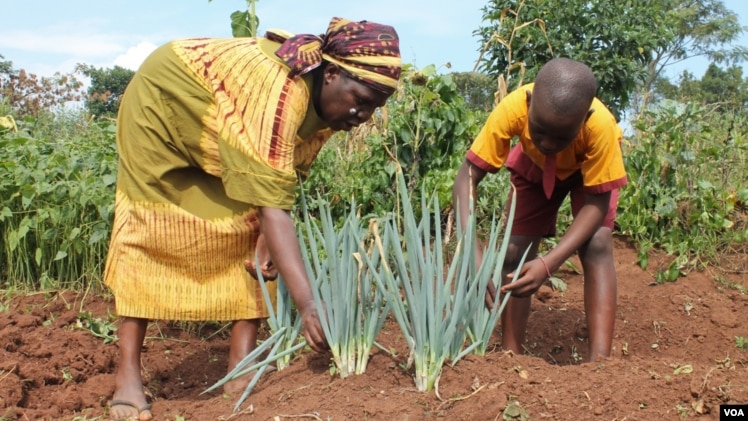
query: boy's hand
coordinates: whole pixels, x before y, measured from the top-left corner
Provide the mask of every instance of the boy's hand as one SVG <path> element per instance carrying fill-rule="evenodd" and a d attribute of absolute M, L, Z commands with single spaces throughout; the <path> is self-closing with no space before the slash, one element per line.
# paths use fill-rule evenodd
<path fill-rule="evenodd" d="M 299 308 L 302 319 L 302 332 L 309 346 L 315 351 L 321 353 L 326 352 L 329 348 L 320 320 L 319 315 L 316 309 L 314 302 L 310 302 Z"/>
<path fill-rule="evenodd" d="M 539 259 L 535 259 L 523 265 L 517 279 L 513 282 L 503 285 L 501 289 L 502 294 L 511 291 L 513 296 L 518 297 L 525 297 L 530 296 L 536 292 L 548 278 L 545 265 Z M 516 274 L 510 274 L 507 276 L 511 279 Z"/>

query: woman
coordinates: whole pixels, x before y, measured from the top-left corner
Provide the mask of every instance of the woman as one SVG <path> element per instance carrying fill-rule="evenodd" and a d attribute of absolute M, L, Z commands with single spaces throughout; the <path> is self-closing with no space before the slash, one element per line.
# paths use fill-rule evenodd
<path fill-rule="evenodd" d="M 112 289 L 121 321 L 119 329 L 120 358 L 109 415 L 114 419 L 152 419 L 141 381 L 140 353 L 149 319 L 188 320 L 232 320 L 229 359 L 229 371 L 255 348 L 260 320 L 268 316 L 258 283 L 245 270 L 244 263 L 255 278 L 254 257 L 258 254 L 265 279 L 281 274 L 302 317 L 303 335 L 314 350 L 322 353 L 327 347 L 289 212 L 293 204 L 297 175 L 305 176 L 320 149 L 334 131 L 348 130 L 368 120 L 396 89 L 401 67 L 398 36 L 393 27 L 365 21 L 356 22 L 334 17 L 325 35 L 293 35 L 280 31 L 269 31 L 264 38 L 194 39 L 174 41 L 156 50 L 142 65 L 125 91 L 118 117 L 117 144 L 120 158 L 117 185 L 115 217 L 104 282 Z M 228 392 L 243 390 L 248 382 L 240 379 L 225 386 Z"/>

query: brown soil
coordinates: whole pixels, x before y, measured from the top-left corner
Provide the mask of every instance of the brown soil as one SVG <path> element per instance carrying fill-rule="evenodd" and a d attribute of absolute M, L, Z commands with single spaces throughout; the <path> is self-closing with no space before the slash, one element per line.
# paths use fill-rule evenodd
<path fill-rule="evenodd" d="M 199 394 L 224 376 L 228 346 L 225 326 L 209 323 L 200 325 L 163 322 L 150 324 L 143 357 L 144 377 L 153 402 L 153 411 L 157 420 L 281 420 L 285 419 L 326 420 L 501 420 L 505 411 L 520 408 L 532 419 L 571 420 L 671 420 L 691 418 L 718 419 L 720 403 L 748 403 L 748 351 L 738 347 L 736 337 L 748 339 L 748 279 L 746 254 L 730 256 L 720 268 L 694 272 L 672 284 L 656 285 L 653 272 L 667 263 L 666 257 L 653 255 L 647 272 L 636 266 L 636 251 L 618 238 L 615 251 L 619 281 L 619 304 L 612 359 L 586 364 L 586 348 L 581 276 L 568 269 L 561 272 L 569 287 L 564 293 L 545 288 L 535 298 L 529 328 L 527 355 L 510 355 L 495 347 L 484 357 L 470 356 L 452 367 L 445 366 L 436 392 L 418 392 L 411 373 L 402 369 L 408 354 L 397 324 L 388 322 L 377 341 L 398 351 L 397 357 L 375 351 L 364 374 L 343 379 L 329 373 L 330 357 L 305 350 L 286 370 L 267 373 L 236 414 L 231 412 L 236 399 L 219 393 Z M 106 344 L 81 325 L 80 310 L 107 321 L 115 309 L 110 297 L 64 292 L 17 296 L 0 304 L 0 420 L 106 420 L 107 401 L 111 396 L 118 352 L 116 342 Z"/>

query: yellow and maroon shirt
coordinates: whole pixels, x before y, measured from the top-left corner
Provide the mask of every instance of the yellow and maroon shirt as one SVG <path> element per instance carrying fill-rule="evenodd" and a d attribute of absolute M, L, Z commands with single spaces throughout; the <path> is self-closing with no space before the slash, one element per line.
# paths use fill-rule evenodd
<path fill-rule="evenodd" d="M 599 99 L 595 98 L 591 106 L 593 112 L 586 121 L 582 129 L 570 146 L 557 154 L 556 177 L 562 181 L 581 169 L 585 191 L 591 194 L 601 194 L 621 187 L 628 183 L 620 145 L 624 134 L 612 114 Z M 532 91 L 534 84 L 526 84 L 505 97 L 492 112 L 467 154 L 467 160 L 487 172 L 495 173 L 503 166 L 514 169 L 511 162 L 507 162 L 513 139 L 517 138 L 523 153 L 527 155 L 533 163 L 542 169 L 546 158 L 532 143 L 528 126 L 528 106 L 525 93 Z"/>

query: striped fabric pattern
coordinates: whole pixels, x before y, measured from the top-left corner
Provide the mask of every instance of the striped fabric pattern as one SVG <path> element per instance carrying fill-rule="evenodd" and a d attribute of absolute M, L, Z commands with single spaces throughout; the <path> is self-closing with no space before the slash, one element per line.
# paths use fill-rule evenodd
<path fill-rule="evenodd" d="M 256 211 L 251 210 L 239 217 L 205 220 L 189 213 L 172 204 L 139 203 L 131 202 L 123 192 L 117 191 L 113 236 L 118 240 L 111 243 L 104 280 L 115 293 L 118 314 L 154 319 L 177 320 L 233 320 L 240 316 L 264 317 L 269 313 L 262 298 L 259 283 L 250 277 L 243 268 L 242 261 L 253 254 L 259 225 Z"/>
<path fill-rule="evenodd" d="M 118 173 L 114 223 L 103 281 L 115 294 L 117 313 L 121 316 L 169 320 L 231 320 L 263 318 L 269 314 L 258 282 L 244 270 L 244 260 L 253 258 L 259 230 L 257 206 L 269 206 L 287 209 L 293 204 L 297 172 L 304 175 L 332 132 L 313 118 L 303 140 L 298 134 L 303 122 L 308 121 L 309 81 L 288 77 L 288 67 L 266 50 L 278 47 L 267 40 L 244 39 L 192 39 L 175 41 L 156 50 L 143 64 L 126 90 L 118 116 L 117 143 L 120 162 Z M 269 281 L 268 286 L 274 301 L 276 284 Z M 227 194 L 230 190 L 241 193 L 236 196 Z"/>
<path fill-rule="evenodd" d="M 287 72 L 280 71 L 280 64 L 271 60 L 258 48 L 248 48 L 256 44 L 256 39 L 233 38 L 220 40 L 200 39 L 183 40 L 175 44 L 175 52 L 209 87 L 215 97 L 215 114 L 209 113 L 203 119 L 205 126 L 212 126 L 211 118 L 216 120 L 217 134 L 232 146 L 248 156 L 265 161 L 269 166 L 289 174 L 294 174 L 294 147 L 295 132 L 304 116 L 309 97 L 304 87 L 287 77 Z"/>

